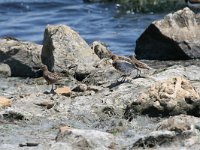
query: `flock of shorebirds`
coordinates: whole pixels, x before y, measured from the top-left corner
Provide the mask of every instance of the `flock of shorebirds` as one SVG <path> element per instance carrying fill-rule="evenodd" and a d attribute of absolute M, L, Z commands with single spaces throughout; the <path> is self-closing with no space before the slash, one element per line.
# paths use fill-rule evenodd
<path fill-rule="evenodd" d="M 130 76 L 133 71 L 134 70 L 136 69 L 137 70 L 137 74 L 136 77 L 140 77 L 141 71 L 141 69 L 152 69 L 148 65 L 136 59 L 135 56 L 126 57 L 122 56 L 119 56 L 112 54 L 110 58 L 106 59 L 112 59 L 112 66 L 117 70 L 118 70 L 121 75 L 122 79 L 121 82 L 124 82 L 126 78 L 126 77 Z M 41 65 L 40 70 L 44 71 L 43 72 L 43 76 L 45 80 L 46 80 L 48 85 L 52 84 L 51 92 L 55 91 L 54 90 L 54 84 L 58 82 L 61 78 L 57 73 L 51 72 L 49 71 L 47 66 L 45 65 Z"/>
<path fill-rule="evenodd" d="M 152 69 L 148 65 L 136 59 L 135 56 L 126 57 L 120 56 L 119 56 L 112 54 L 110 58 L 112 59 L 112 65 L 114 68 L 120 72 L 122 78 L 121 82 L 124 82 L 127 76 L 130 76 L 133 70 L 135 69 L 137 70 L 137 74 L 136 77 L 140 77 L 141 71 L 141 69 Z M 53 86 L 54 84 L 58 82 L 61 78 L 57 73 L 55 73 L 48 71 L 48 69 L 46 65 L 42 65 L 40 68 L 43 72 L 43 76 L 47 83 L 52 85 L 52 87 L 51 91 L 54 91 Z M 200 8 L 200 0 L 185 0 L 186 4 L 191 7 L 196 8 Z"/>

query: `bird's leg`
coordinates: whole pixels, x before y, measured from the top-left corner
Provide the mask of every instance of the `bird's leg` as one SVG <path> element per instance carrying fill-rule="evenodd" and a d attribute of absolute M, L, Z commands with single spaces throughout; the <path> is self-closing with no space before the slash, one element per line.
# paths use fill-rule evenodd
<path fill-rule="evenodd" d="M 137 68 L 137 73 L 136 77 L 140 77 L 141 71 L 141 70 Z"/>
<path fill-rule="evenodd" d="M 52 83 L 51 93 L 54 93 L 53 85 Z"/>
<path fill-rule="evenodd" d="M 124 82 L 126 78 L 126 75 L 123 75 L 121 76 L 122 78 L 121 82 Z"/>
<path fill-rule="evenodd" d="M 140 77 L 141 71 L 142 70 L 138 69 L 139 73 L 138 77 Z"/>

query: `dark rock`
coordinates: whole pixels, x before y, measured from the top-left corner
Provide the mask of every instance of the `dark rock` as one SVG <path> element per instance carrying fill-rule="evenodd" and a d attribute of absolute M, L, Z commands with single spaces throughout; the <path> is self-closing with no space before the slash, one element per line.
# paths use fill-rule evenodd
<path fill-rule="evenodd" d="M 89 72 L 94 69 L 93 64 L 97 61 L 99 61 L 99 59 L 92 50 L 89 46 L 79 35 L 79 34 L 74 31 L 69 27 L 64 25 L 59 25 L 55 26 L 51 25 L 48 25 L 45 30 L 43 43 L 42 54 L 41 53 L 42 62 L 47 65 L 49 70 L 51 71 L 62 72 L 69 71 L 71 68 L 73 72 L 76 72 L 77 77 L 79 74 L 79 78 L 81 78 L 81 75 L 86 76 L 88 72 Z M 77 66 L 73 68 L 70 67 L 73 66 Z"/>
<path fill-rule="evenodd" d="M 183 10 L 180 10 L 172 14 L 173 13 L 171 13 L 164 17 L 164 19 L 158 21 L 154 21 L 145 31 L 139 38 L 136 42 L 136 47 L 135 52 L 137 56 L 137 58 L 142 59 L 146 59 L 169 60 L 183 60 L 187 59 L 200 58 L 200 50 L 199 52 L 200 46 L 200 19 L 199 14 L 196 14 L 193 12 L 188 8 L 184 8 Z"/>
<path fill-rule="evenodd" d="M 134 143 L 132 149 L 139 148 L 139 147 L 142 148 L 154 148 L 160 146 L 166 146 L 174 140 L 175 138 L 176 137 L 174 132 L 166 131 L 157 131 L 150 133 L 139 139 Z"/>
<path fill-rule="evenodd" d="M 37 70 L 32 69 L 40 64 L 41 64 L 40 56 L 41 48 L 42 48 L 41 45 L 38 45 L 33 43 L 7 39 L 0 39 L 0 63 L 2 63 L 6 64 L 10 67 L 11 71 L 11 76 L 30 77 L 36 77 L 40 76 L 40 72 Z"/>
<path fill-rule="evenodd" d="M 11 120 L 11 121 L 16 120 L 21 120 L 25 119 L 24 115 L 20 113 L 13 111 L 9 111 L 3 114 L 4 119 Z"/>

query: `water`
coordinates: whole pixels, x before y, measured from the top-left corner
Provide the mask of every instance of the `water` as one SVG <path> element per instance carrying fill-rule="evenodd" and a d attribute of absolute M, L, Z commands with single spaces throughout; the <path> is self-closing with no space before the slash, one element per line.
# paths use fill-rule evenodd
<path fill-rule="evenodd" d="M 150 23 L 155 20 L 162 18 L 166 14 L 155 14 L 151 13 L 141 14 L 137 13 L 135 14 L 130 12 L 124 13 L 119 12 L 117 8 L 118 4 L 109 3 L 105 4 L 101 3 L 85 3 L 81 0 L 0 0 L 0 36 L 13 36 L 21 40 L 30 41 L 42 44 L 43 36 L 44 29 L 47 24 L 64 24 L 68 25 L 76 31 L 90 44 L 95 40 L 99 40 L 106 43 L 111 51 L 117 54 L 124 55 L 129 55 L 133 54 L 135 46 L 135 41 Z"/>

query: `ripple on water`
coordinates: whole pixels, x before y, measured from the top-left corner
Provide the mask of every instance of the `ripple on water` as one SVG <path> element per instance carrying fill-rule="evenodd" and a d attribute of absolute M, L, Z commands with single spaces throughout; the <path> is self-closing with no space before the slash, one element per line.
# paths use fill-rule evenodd
<path fill-rule="evenodd" d="M 154 20 L 162 17 L 165 14 L 136 14 L 132 13 L 126 14 L 122 14 L 117 11 L 115 4 L 109 3 L 110 4 L 98 3 L 91 4 L 85 3 L 81 0 L 66 1 L 64 0 L 2 0 L 0 3 L 0 36 L 13 36 L 22 40 L 32 41 L 41 44 L 43 39 L 43 35 L 44 29 L 47 24 L 64 24 L 68 25 L 78 32 L 89 44 L 95 40 L 99 40 L 105 42 L 109 47 L 109 49 L 115 53 L 123 55 L 129 55 L 133 54 L 134 49 L 136 40 L 148 25 Z"/>

